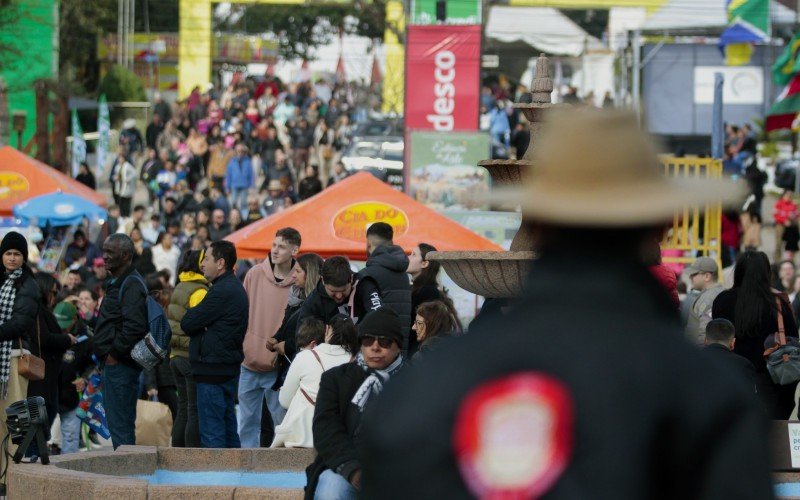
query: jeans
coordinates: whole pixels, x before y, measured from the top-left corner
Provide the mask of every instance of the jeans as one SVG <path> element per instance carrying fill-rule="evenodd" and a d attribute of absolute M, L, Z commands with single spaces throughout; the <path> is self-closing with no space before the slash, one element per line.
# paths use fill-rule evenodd
<path fill-rule="evenodd" d="M 61 427 L 61 454 L 77 453 L 79 449 L 81 422 L 76 413 L 77 408 L 67 412 L 59 412 Z"/>
<path fill-rule="evenodd" d="M 170 364 L 178 387 L 178 406 L 172 432 L 172 446 L 197 448 L 201 447 L 198 419 L 197 404 L 197 391 L 188 358 L 177 356 L 171 359 Z"/>
<path fill-rule="evenodd" d="M 262 405 L 265 400 L 270 411 L 273 427 L 279 425 L 285 415 L 285 411 L 279 404 L 277 392 L 271 389 L 277 378 L 278 372 L 275 370 L 263 373 L 252 371 L 242 366 L 240 375 L 238 395 L 239 401 L 239 434 L 243 448 L 258 448 L 260 444 Z"/>
<path fill-rule="evenodd" d="M 347 479 L 331 470 L 327 469 L 320 475 L 314 496 L 314 500 L 354 500 L 358 498 L 358 492 Z"/>
<path fill-rule="evenodd" d="M 135 445 L 135 431 L 136 411 L 139 387 L 139 379 L 142 369 L 120 363 L 113 365 L 104 365 L 102 372 L 103 390 L 103 397 L 107 420 L 114 449 L 122 445 Z"/>
<path fill-rule="evenodd" d="M 230 380 L 221 384 L 196 383 L 198 401 L 202 401 L 202 405 L 198 405 L 198 414 L 201 443 L 203 448 L 240 448 L 241 446 L 236 427 L 235 396 L 237 381 L 235 376 Z"/>
<path fill-rule="evenodd" d="M 249 189 L 245 188 L 233 188 L 232 191 L 231 207 L 234 207 L 244 211 L 247 207 L 247 201 Z"/>

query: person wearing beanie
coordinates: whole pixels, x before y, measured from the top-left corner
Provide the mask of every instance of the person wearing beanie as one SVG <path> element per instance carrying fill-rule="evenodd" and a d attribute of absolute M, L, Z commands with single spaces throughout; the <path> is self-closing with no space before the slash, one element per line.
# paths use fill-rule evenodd
<path fill-rule="evenodd" d="M 28 388 L 28 380 L 18 374 L 18 359 L 21 354 L 22 344 L 27 344 L 30 332 L 34 329 L 35 322 L 41 305 L 40 293 L 27 262 L 28 256 L 28 244 L 23 234 L 13 231 L 6 234 L 0 245 L 4 273 L 0 287 L 0 435 L 6 436 L 7 432 L 5 409 L 11 404 L 26 397 Z M 6 453 L 0 455 L 0 469 L 4 469 L 6 464 Z M 9 443 L 9 452 L 13 454 L 15 446 Z"/>
<path fill-rule="evenodd" d="M 381 307 L 368 313 L 356 327 L 361 350 L 353 362 L 334 367 L 323 373 L 320 382 L 312 428 L 317 457 L 310 467 L 306 498 L 357 498 L 360 490 L 362 462 L 357 451 L 356 436 L 361 424 L 364 410 L 382 391 L 387 382 L 406 365 L 400 350 L 404 339 L 402 319 L 395 311 L 387 307 Z"/>

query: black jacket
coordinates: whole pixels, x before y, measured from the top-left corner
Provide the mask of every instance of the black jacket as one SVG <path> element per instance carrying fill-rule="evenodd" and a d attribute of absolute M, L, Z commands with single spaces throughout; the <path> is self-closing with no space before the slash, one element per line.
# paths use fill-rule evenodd
<path fill-rule="evenodd" d="M 13 340 L 21 338 L 25 341 L 29 339 L 30 332 L 34 330 L 35 321 L 40 307 L 41 297 L 39 288 L 31 274 L 26 271 L 25 275 L 19 278 L 11 318 L 0 326 L 0 341 Z"/>
<path fill-rule="evenodd" d="M 109 353 L 117 360 L 130 366 L 139 368 L 138 364 L 130 358 L 130 353 L 135 344 L 145 337 L 148 331 L 146 298 L 147 294 L 146 288 L 136 277 L 141 279 L 141 275 L 131 267 L 122 275 L 107 282 L 106 294 L 101 304 L 100 308 L 93 341 L 93 348 L 98 360 L 102 362 Z M 120 300 L 120 287 L 128 276 L 132 276 L 125 284 Z"/>
<path fill-rule="evenodd" d="M 764 343 L 768 336 L 774 334 L 778 329 L 777 316 L 774 308 L 764 310 L 759 330 L 761 335 L 753 337 L 737 334 L 734 352 L 750 361 L 755 368 L 759 396 L 766 407 L 769 415 L 775 419 L 788 419 L 795 405 L 795 390 L 796 384 L 780 385 L 774 385 L 766 369 L 766 363 L 763 357 Z M 736 324 L 735 318 L 736 306 L 739 294 L 738 287 L 719 293 L 712 306 L 712 318 L 724 318 Z M 786 301 L 782 300 L 782 314 L 787 335 L 797 335 L 791 333 L 799 330 L 791 306 Z"/>
<path fill-rule="evenodd" d="M 92 357 L 92 337 L 87 340 L 76 344 L 68 348 L 64 353 L 61 360 L 58 378 L 59 389 L 58 390 L 58 405 L 59 411 L 67 412 L 76 409 L 79 403 L 79 395 L 73 382 L 78 378 L 82 378 L 88 380 L 95 366 Z M 76 336 L 82 335 L 86 332 L 77 331 Z"/>
<path fill-rule="evenodd" d="M 410 328 L 412 322 L 411 311 L 411 288 L 409 276 L 406 272 L 409 263 L 408 258 L 401 247 L 394 245 L 381 245 L 374 250 L 366 262 L 366 267 L 357 274 L 359 288 L 364 281 L 372 281 L 378 288 L 382 305 L 389 307 L 397 313 L 403 326 L 403 351 L 407 353 Z"/>
<path fill-rule="evenodd" d="M 334 300 L 330 298 L 325 290 L 323 283 L 320 281 L 315 289 L 306 299 L 301 307 L 296 320 L 295 325 L 299 325 L 305 318 L 310 317 L 318 319 L 327 325 L 333 317 L 340 313 L 350 315 L 356 322 L 366 314 L 369 310 L 380 307 L 379 298 L 373 298 L 378 301 L 377 307 L 373 304 L 373 300 L 370 296 L 369 290 L 370 286 L 365 286 L 357 287 L 352 293 L 356 293 L 352 312 L 348 310 L 349 301 L 339 306 Z"/>
<path fill-rule="evenodd" d="M 316 460 L 307 470 L 309 475 L 306 498 L 313 498 L 318 476 L 326 469 L 333 470 L 347 479 L 355 471 L 362 468 L 358 452 L 357 437 L 360 426 L 362 414 L 356 405 L 350 402 L 368 375 L 366 371 L 355 363 L 346 363 L 322 373 L 314 414 L 312 429 L 315 448 L 318 454 Z"/>
<path fill-rule="evenodd" d="M 286 357 L 293 361 L 297 352 L 296 337 L 296 333 L 300 311 L 302 304 L 294 306 L 287 306 L 282 324 L 278 331 L 274 337 L 278 342 L 284 342 L 284 350 Z M 278 357 L 279 362 L 278 373 L 276 380 L 272 387 L 273 390 L 279 391 L 285 380 L 290 364 L 282 355 Z"/>
<path fill-rule="evenodd" d="M 744 357 L 729 350 L 727 347 L 720 344 L 710 344 L 703 349 L 704 353 L 729 369 L 740 377 L 745 380 L 749 387 L 753 387 L 753 392 L 756 392 L 756 370 L 752 363 Z"/>
<path fill-rule="evenodd" d="M 214 281 L 208 293 L 200 304 L 187 310 L 181 321 L 181 329 L 190 337 L 189 358 L 193 375 L 200 380 L 204 377 L 212 377 L 222 382 L 225 377 L 230 378 L 240 373 L 240 365 L 244 359 L 243 350 L 243 342 L 248 323 L 249 311 L 248 298 L 241 282 L 234 276 L 233 272 L 227 272 Z"/>
<path fill-rule="evenodd" d="M 466 398 L 487 383 L 522 373 L 544 375 L 560 385 L 572 409 L 572 424 L 566 427 L 571 443 L 565 469 L 539 497 L 549 499 L 768 499 L 774 497 L 769 468 L 767 424 L 754 396 L 720 371 L 683 338 L 676 310 L 645 266 L 598 255 L 587 255 L 575 249 L 574 256 L 542 254 L 533 267 L 519 306 L 450 343 L 447 348 L 433 351 L 399 376 L 366 411 L 362 430 L 363 498 L 400 499 L 473 499 L 459 467 L 453 440 L 454 425 Z M 562 423 L 568 418 L 565 412 L 554 416 Z M 549 428 L 537 427 L 547 437 Z"/>
<path fill-rule="evenodd" d="M 38 332 L 36 326 L 31 330 L 29 342 L 30 350 L 33 354 L 42 358 L 45 362 L 45 378 L 37 381 L 29 381 L 27 393 L 28 397 L 41 396 L 50 404 L 55 405 L 58 400 L 58 380 L 63 354 L 71 345 L 71 340 L 66 334 L 62 332 L 52 312 L 45 307 L 41 307 L 37 316 Z"/>

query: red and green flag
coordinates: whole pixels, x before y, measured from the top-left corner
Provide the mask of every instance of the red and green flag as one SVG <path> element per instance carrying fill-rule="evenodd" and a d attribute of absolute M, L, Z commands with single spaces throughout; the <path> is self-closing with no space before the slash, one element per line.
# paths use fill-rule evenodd
<path fill-rule="evenodd" d="M 791 129 L 794 121 L 800 111 L 800 72 L 792 78 L 789 84 L 777 99 L 775 103 L 770 109 L 767 115 L 765 129 L 768 132 L 781 129 Z"/>

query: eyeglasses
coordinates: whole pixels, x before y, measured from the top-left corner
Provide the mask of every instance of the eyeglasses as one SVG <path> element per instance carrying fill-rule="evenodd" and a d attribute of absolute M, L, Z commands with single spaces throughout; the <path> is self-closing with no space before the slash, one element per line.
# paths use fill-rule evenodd
<path fill-rule="evenodd" d="M 394 342 L 394 340 L 387 337 L 366 335 L 361 337 L 360 341 L 362 347 L 369 347 L 373 345 L 376 340 L 377 340 L 380 347 L 385 349 L 391 347 Z"/>
<path fill-rule="evenodd" d="M 421 321 L 415 320 L 414 323 L 417 328 L 425 326 L 425 321 L 423 320 Z"/>

